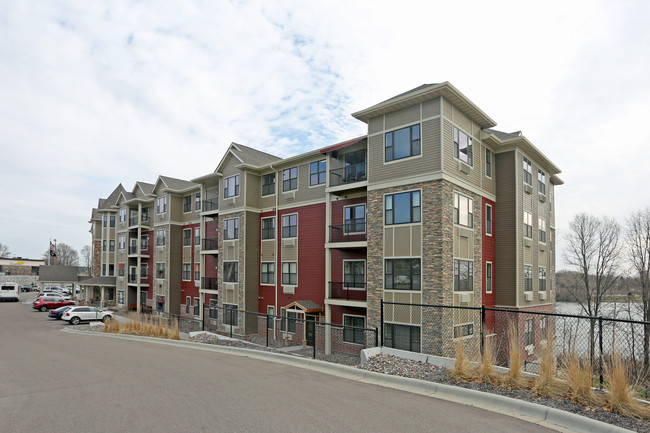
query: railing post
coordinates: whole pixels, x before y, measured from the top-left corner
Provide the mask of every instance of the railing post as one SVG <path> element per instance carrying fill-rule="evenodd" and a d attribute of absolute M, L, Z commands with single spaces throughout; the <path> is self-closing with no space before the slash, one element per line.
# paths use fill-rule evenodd
<path fill-rule="evenodd" d="M 380 301 L 381 302 L 380 307 L 380 319 L 381 339 L 381 347 L 385 346 L 384 345 L 384 337 L 383 332 L 384 326 L 384 302 L 382 298 Z"/>
<path fill-rule="evenodd" d="M 481 341 L 480 342 L 480 353 L 482 357 L 484 355 L 485 345 L 485 334 L 486 312 L 485 307 L 483 304 L 481 307 L 481 318 L 480 337 Z"/>
<path fill-rule="evenodd" d="M 269 328 L 268 323 L 269 325 L 269 316 L 267 313 L 266 317 L 266 321 L 265 325 L 266 329 L 266 345 L 268 348 L 269 344 Z"/>
<path fill-rule="evenodd" d="M 375 347 L 377 347 L 379 346 L 378 342 L 379 344 L 378 338 L 379 334 L 379 330 L 376 326 L 375 328 Z"/>
<path fill-rule="evenodd" d="M 232 316 L 233 310 L 232 308 L 228 308 L 229 314 L 229 322 L 230 328 L 229 337 L 232 338 L 232 327 L 233 329 L 232 320 Z"/>
<path fill-rule="evenodd" d="M 313 349 L 313 358 L 316 359 L 316 325 L 315 321 L 312 321 L 314 342 Z"/>
<path fill-rule="evenodd" d="M 599 374 L 600 388 L 602 391 L 603 387 L 603 320 L 602 316 L 598 316 L 599 328 L 599 348 L 600 352 L 599 367 Z"/>

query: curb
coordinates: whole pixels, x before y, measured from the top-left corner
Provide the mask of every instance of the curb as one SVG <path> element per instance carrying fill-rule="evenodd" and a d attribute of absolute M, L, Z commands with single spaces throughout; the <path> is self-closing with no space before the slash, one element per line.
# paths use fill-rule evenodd
<path fill-rule="evenodd" d="M 186 341 L 170 340 L 121 334 L 77 330 L 65 328 L 61 331 L 74 334 L 91 335 L 176 346 L 190 349 L 229 354 L 278 363 L 306 369 L 364 383 L 427 396 L 470 406 L 513 417 L 555 430 L 588 433 L 629 433 L 629 430 L 579 415 L 531 402 L 523 401 L 508 397 L 455 386 L 384 374 L 319 360 L 251 349 L 195 343 Z"/>

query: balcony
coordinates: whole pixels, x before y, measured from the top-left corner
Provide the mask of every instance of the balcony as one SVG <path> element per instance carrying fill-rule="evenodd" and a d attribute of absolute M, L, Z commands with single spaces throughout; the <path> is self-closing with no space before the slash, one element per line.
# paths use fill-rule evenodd
<path fill-rule="evenodd" d="M 137 274 L 129 274 L 128 277 L 128 283 L 133 283 L 133 284 L 137 283 Z"/>
<path fill-rule="evenodd" d="M 205 250 L 218 250 L 218 238 L 214 237 L 216 238 L 204 238 L 203 241 L 202 249 Z"/>
<path fill-rule="evenodd" d="M 129 255 L 133 255 L 138 254 L 138 250 L 137 245 L 131 245 L 129 248 Z"/>
<path fill-rule="evenodd" d="M 215 211 L 218 210 L 218 198 L 214 198 L 210 199 L 207 199 L 202 201 L 202 211 L 205 212 Z"/>
<path fill-rule="evenodd" d="M 137 215 L 129 218 L 129 227 L 133 227 L 138 225 L 138 217 Z M 140 224 L 144 226 L 149 226 L 150 220 L 148 216 L 149 215 L 143 215 Z"/>
<path fill-rule="evenodd" d="M 217 290 L 218 285 L 217 282 L 217 278 L 211 277 L 203 277 L 201 280 L 201 289 L 206 290 Z"/>
<path fill-rule="evenodd" d="M 329 282 L 330 290 L 330 298 L 333 299 L 349 300 L 354 301 L 366 301 L 367 298 L 366 283 L 355 283 L 333 282 Z"/>
<path fill-rule="evenodd" d="M 330 170 L 330 187 L 349 184 L 365 181 L 367 180 L 366 169 L 366 162 L 362 162 L 335 169 Z"/>
<path fill-rule="evenodd" d="M 330 243 L 343 242 L 362 242 L 367 241 L 367 236 L 365 232 L 366 226 L 365 220 L 355 220 L 342 225 L 330 225 Z"/>

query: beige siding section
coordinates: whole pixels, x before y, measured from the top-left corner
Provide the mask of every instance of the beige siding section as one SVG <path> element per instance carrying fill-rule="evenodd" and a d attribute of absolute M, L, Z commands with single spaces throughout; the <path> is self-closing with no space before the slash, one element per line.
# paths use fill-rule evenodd
<path fill-rule="evenodd" d="M 246 206 L 256 208 L 260 208 L 261 194 L 261 177 L 257 175 L 250 173 L 242 173 L 246 178 L 245 186 L 246 185 L 245 197 Z"/>
<path fill-rule="evenodd" d="M 388 258 L 393 257 L 419 257 L 422 251 L 421 238 L 421 225 L 417 224 L 415 225 L 398 225 L 385 227 L 384 232 L 384 257 Z"/>
<path fill-rule="evenodd" d="M 182 266 L 176 265 L 182 261 L 182 230 L 180 226 L 170 226 L 167 248 L 169 252 L 169 260 L 166 266 L 166 272 L 168 273 L 169 291 L 168 304 L 169 312 L 173 314 L 180 314 L 180 303 L 181 295 L 180 288 L 182 273 Z"/>
<path fill-rule="evenodd" d="M 473 140 L 473 165 L 469 174 L 462 172 L 459 167 L 460 160 L 454 157 L 453 129 L 454 125 L 447 119 L 443 119 L 443 136 L 442 149 L 444 164 L 444 172 L 480 188 L 482 184 L 483 172 L 483 163 L 484 155 L 481 154 L 481 146 L 479 141 L 475 137 Z M 461 130 L 471 136 L 472 132 L 470 122 L 470 129 L 466 129 L 458 125 Z"/>
<path fill-rule="evenodd" d="M 326 183 L 315 186 L 310 186 L 310 162 L 319 161 L 325 159 L 325 156 L 318 158 L 314 158 L 306 162 L 298 164 L 298 189 L 296 190 L 285 192 L 282 189 L 282 180 L 283 170 L 279 170 L 276 180 L 277 187 L 280 192 L 279 201 L 279 206 L 291 206 L 306 202 L 325 199 L 325 189 Z"/>
<path fill-rule="evenodd" d="M 259 258 L 260 254 L 260 220 L 258 214 L 251 212 L 246 212 L 245 221 L 245 275 L 244 308 L 248 311 L 257 311 L 258 307 L 260 264 Z M 257 320 L 245 319 L 247 334 L 257 332 Z"/>
<path fill-rule="evenodd" d="M 368 126 L 368 133 L 371 134 L 379 132 L 383 130 L 384 128 L 384 117 L 382 116 L 381 116 L 369 119 Z"/>
<path fill-rule="evenodd" d="M 499 193 L 499 198 L 494 210 L 494 215 L 496 239 L 496 254 L 499 259 L 495 266 L 496 282 L 495 289 L 497 305 L 516 305 L 516 298 L 518 270 L 517 247 L 520 238 L 522 218 L 519 214 L 516 197 L 517 189 L 515 179 L 517 172 L 515 168 L 515 153 L 512 151 L 495 155 L 496 177 L 497 189 Z"/>
<path fill-rule="evenodd" d="M 496 172 L 495 155 L 492 151 L 491 165 L 492 163 L 492 176 L 490 177 L 486 176 L 486 145 L 480 145 L 480 164 L 482 175 L 481 181 L 482 183 L 482 188 L 486 191 L 496 196 Z"/>
<path fill-rule="evenodd" d="M 231 209 L 240 207 L 244 205 L 246 186 L 246 177 L 243 172 L 236 168 L 236 166 L 241 164 L 237 159 L 230 155 L 229 155 L 222 167 L 222 172 L 223 176 L 219 193 L 219 209 L 222 211 L 227 211 Z M 227 201 L 225 201 L 224 192 L 225 179 L 235 175 L 239 175 L 239 196 L 229 198 Z"/>
<path fill-rule="evenodd" d="M 275 254 L 276 246 L 275 240 L 261 240 L 261 261 L 266 262 L 270 262 L 275 260 Z"/>
<path fill-rule="evenodd" d="M 420 104 L 419 104 L 404 108 L 394 112 L 389 113 L 385 115 L 385 129 L 389 130 L 401 127 L 406 124 L 414 123 L 420 121 Z"/>
<path fill-rule="evenodd" d="M 422 118 L 425 119 L 431 117 L 436 116 L 441 114 L 441 98 L 437 98 L 432 100 L 428 101 L 422 103 Z"/>

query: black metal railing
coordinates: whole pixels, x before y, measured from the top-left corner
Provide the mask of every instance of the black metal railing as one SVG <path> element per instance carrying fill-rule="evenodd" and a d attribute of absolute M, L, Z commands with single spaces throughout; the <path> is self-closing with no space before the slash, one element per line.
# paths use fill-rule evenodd
<path fill-rule="evenodd" d="M 217 290 L 218 286 L 218 279 L 215 277 L 202 277 L 201 280 L 201 288 L 204 290 Z"/>
<path fill-rule="evenodd" d="M 336 282 L 329 282 L 330 292 L 330 298 L 335 299 L 366 301 L 367 297 L 366 283 L 358 283 Z"/>
<path fill-rule="evenodd" d="M 217 250 L 218 248 L 218 238 L 214 237 L 216 238 L 204 238 L 203 241 L 203 250 Z"/>
<path fill-rule="evenodd" d="M 365 230 L 366 226 L 365 220 L 361 221 L 357 221 L 353 223 L 348 223 L 341 225 L 333 225 L 329 226 L 330 230 L 330 242 L 343 242 L 366 241 L 367 237 Z"/>
<path fill-rule="evenodd" d="M 211 211 L 218 210 L 218 198 L 215 198 L 211 199 L 207 199 L 202 201 L 202 211 L 205 212 Z"/>
<path fill-rule="evenodd" d="M 362 162 L 335 169 L 330 170 L 330 186 L 337 186 L 346 184 L 350 184 L 367 180 L 366 169 L 366 162 Z"/>

